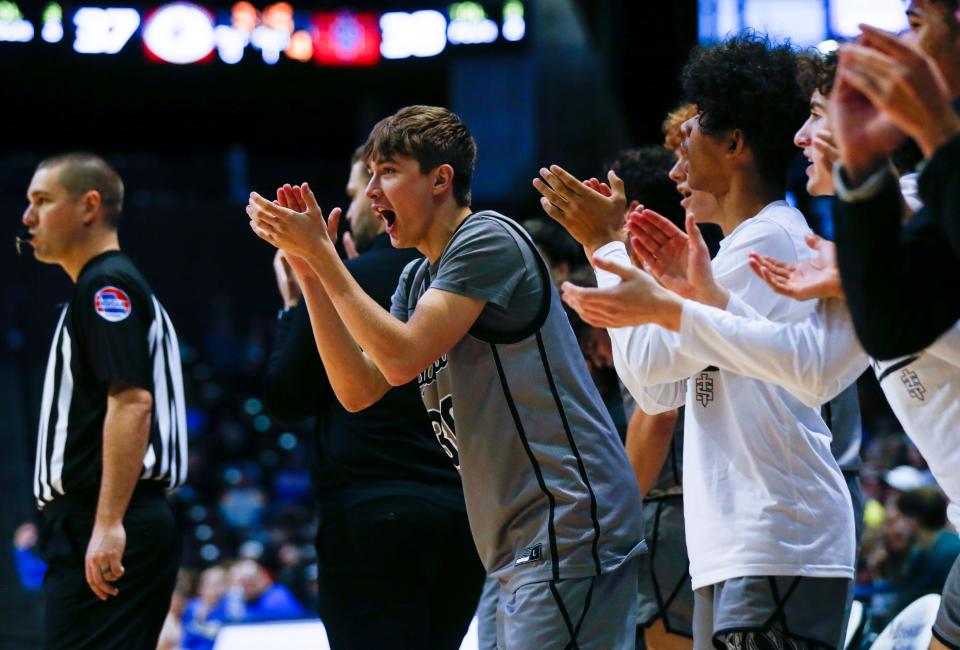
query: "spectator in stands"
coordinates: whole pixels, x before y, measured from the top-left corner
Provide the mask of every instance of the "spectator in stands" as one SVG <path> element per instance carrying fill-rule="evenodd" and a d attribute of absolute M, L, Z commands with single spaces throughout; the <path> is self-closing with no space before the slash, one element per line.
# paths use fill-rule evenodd
<path fill-rule="evenodd" d="M 948 575 L 960 552 L 960 537 L 947 526 L 947 500 L 937 488 L 923 488 L 899 494 L 888 508 L 884 529 L 885 548 L 879 550 L 872 563 L 877 574 L 877 582 L 884 588 L 874 595 L 873 619 L 889 620 L 911 603 L 925 594 L 941 593 Z"/>
<path fill-rule="evenodd" d="M 245 623 L 286 620 L 308 617 L 308 613 L 296 600 L 290 591 L 284 585 L 275 583 L 269 572 L 255 560 L 245 559 L 233 564 L 228 573 L 228 582 L 229 586 L 225 595 L 211 613 L 210 618 L 232 623 Z"/>
<path fill-rule="evenodd" d="M 39 556 L 36 551 L 38 536 L 37 526 L 31 522 L 26 522 L 18 526 L 14 534 L 13 545 L 14 561 L 21 584 L 27 591 L 40 591 L 46 571 L 46 564 Z"/>
<path fill-rule="evenodd" d="M 186 604 L 182 619 L 183 631 L 182 645 L 187 650 L 210 650 L 223 621 L 222 612 L 218 607 L 227 589 L 227 572 L 223 567 L 215 566 L 205 570 L 200 577 L 198 595 Z"/>

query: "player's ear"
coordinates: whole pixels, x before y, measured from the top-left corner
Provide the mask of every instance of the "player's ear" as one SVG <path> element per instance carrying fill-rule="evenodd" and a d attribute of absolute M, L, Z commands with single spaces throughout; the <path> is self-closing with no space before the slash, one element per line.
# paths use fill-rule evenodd
<path fill-rule="evenodd" d="M 433 171 L 433 193 L 435 196 L 441 194 L 449 189 L 452 189 L 452 184 L 454 176 L 454 171 L 451 165 L 447 164 L 441 164 Z"/>
<path fill-rule="evenodd" d="M 732 129 L 726 137 L 725 143 L 728 155 L 733 156 L 741 155 L 746 147 L 745 137 L 743 131 L 739 129 Z"/>
<path fill-rule="evenodd" d="M 79 204 L 81 212 L 82 221 L 84 225 L 89 225 L 94 219 L 100 211 L 101 205 L 101 197 L 98 191 L 94 190 L 90 190 L 80 197 Z"/>

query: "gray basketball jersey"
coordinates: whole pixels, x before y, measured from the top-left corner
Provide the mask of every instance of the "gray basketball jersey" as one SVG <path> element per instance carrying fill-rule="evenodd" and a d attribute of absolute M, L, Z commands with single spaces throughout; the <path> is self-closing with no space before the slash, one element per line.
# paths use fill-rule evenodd
<path fill-rule="evenodd" d="M 395 317 L 407 321 L 421 296 L 431 287 L 487 300 L 486 306 L 472 329 L 450 351 L 418 376 L 421 393 L 439 442 L 460 470 L 469 519 L 478 551 L 488 573 L 512 589 L 531 582 L 593 576 L 607 573 L 643 550 L 641 504 L 638 487 L 619 437 L 593 383 L 548 271 L 528 235 L 514 222 L 494 212 L 478 212 L 465 219 L 434 266 L 424 260 L 411 263 L 401 277 L 391 310 Z"/>

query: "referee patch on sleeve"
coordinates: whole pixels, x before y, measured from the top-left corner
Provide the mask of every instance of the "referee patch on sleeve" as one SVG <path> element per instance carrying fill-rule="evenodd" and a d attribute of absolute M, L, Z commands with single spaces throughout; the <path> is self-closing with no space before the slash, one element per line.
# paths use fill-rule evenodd
<path fill-rule="evenodd" d="M 105 286 L 97 291 L 94 297 L 94 307 L 97 314 L 106 320 L 112 322 L 118 322 L 127 318 L 130 314 L 132 310 L 132 304 L 127 294 L 118 288 L 111 286 Z"/>

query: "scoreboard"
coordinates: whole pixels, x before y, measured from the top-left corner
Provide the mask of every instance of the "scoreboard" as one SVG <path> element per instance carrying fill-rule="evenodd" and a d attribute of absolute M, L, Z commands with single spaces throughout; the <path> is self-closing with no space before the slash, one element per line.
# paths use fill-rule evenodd
<path fill-rule="evenodd" d="M 145 61 L 175 65 L 214 63 L 230 65 L 253 61 L 270 66 L 285 61 L 322 66 L 376 66 L 384 60 L 434 57 L 450 50 L 517 46 L 528 35 L 524 0 L 463 1 L 402 11 L 380 11 L 353 6 L 320 10 L 302 9 L 289 2 L 257 3 L 241 1 L 220 9 L 195 2 L 179 1 L 142 7 L 82 5 L 68 8 L 57 2 L 19 3 L 9 0 L 0 0 L 0 58 L 28 57 L 45 49 L 60 56 L 142 56 Z"/>

